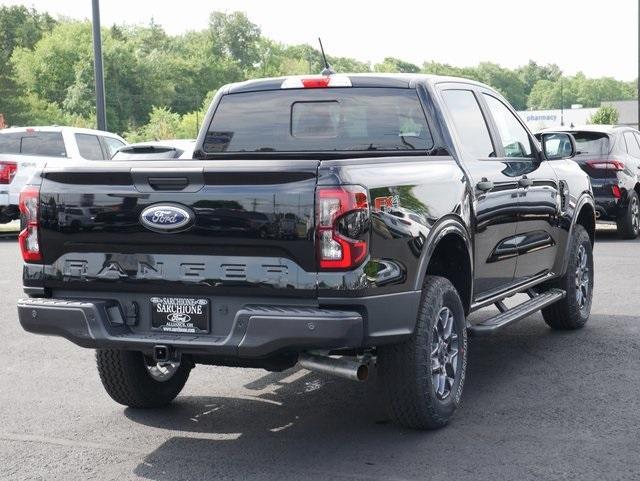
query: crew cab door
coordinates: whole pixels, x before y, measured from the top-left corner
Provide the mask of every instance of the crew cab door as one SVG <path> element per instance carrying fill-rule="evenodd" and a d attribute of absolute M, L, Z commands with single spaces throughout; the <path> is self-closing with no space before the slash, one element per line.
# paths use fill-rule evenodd
<path fill-rule="evenodd" d="M 543 161 L 537 150 L 532 137 L 515 112 L 504 102 L 490 92 L 483 91 L 480 96 L 487 110 L 487 115 L 493 122 L 498 151 L 509 175 L 519 183 L 518 219 L 515 237 L 509 241 L 508 250 L 517 256 L 517 264 L 513 281 L 518 283 L 551 271 L 554 265 L 557 253 L 557 239 L 558 229 L 557 220 L 559 212 L 559 183 L 555 172 L 549 162 Z"/>
<path fill-rule="evenodd" d="M 452 128 L 450 131 L 455 141 L 460 158 L 471 180 L 473 190 L 475 218 L 474 227 L 474 300 L 509 287 L 513 281 L 518 255 L 509 247 L 516 235 L 519 194 L 518 176 L 511 168 L 510 164 L 497 151 L 498 145 L 494 145 L 487 122 L 480 106 L 478 95 L 470 84 L 444 84 L 441 93 Z"/>

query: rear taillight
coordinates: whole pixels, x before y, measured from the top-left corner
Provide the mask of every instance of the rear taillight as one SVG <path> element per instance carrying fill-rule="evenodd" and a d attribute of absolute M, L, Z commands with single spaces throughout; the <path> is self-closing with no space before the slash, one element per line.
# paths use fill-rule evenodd
<path fill-rule="evenodd" d="M 622 193 L 618 185 L 613 185 L 612 188 L 612 192 L 613 196 L 617 199 L 619 199 L 622 197 Z"/>
<path fill-rule="evenodd" d="M 17 163 L 8 161 L 0 161 L 0 184 L 10 184 L 15 176 L 17 171 Z"/>
<path fill-rule="evenodd" d="M 616 160 L 590 160 L 586 162 L 591 168 L 599 170 L 608 170 L 621 171 L 625 169 L 625 165 L 624 162 Z"/>
<path fill-rule="evenodd" d="M 369 207 L 367 192 L 362 186 L 341 186 L 339 187 L 318 187 L 316 197 L 316 225 L 319 267 L 323 270 L 348 270 L 356 267 L 364 261 L 368 253 Z"/>
<path fill-rule="evenodd" d="M 23 228 L 18 237 L 20 248 L 24 262 L 37 262 L 42 260 L 39 243 L 38 233 L 39 223 L 38 225 L 39 203 L 39 187 L 27 184 L 20 193 L 19 202 L 19 208 L 21 215 L 21 224 Z"/>

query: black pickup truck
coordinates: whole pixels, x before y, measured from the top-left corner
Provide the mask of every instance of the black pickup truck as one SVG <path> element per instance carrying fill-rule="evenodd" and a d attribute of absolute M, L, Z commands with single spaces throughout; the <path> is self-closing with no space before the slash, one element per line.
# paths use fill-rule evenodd
<path fill-rule="evenodd" d="M 374 366 L 389 398 L 390 411 L 401 424 L 416 428 L 435 428 L 446 424 L 460 402 L 467 364 L 468 334 L 487 335 L 540 310 L 552 329 L 582 328 L 589 316 L 593 289 L 594 202 L 588 177 L 571 159 L 576 145 L 570 133 L 546 132 L 537 141 L 502 96 L 485 85 L 462 79 L 419 75 L 330 75 L 252 80 L 222 87 L 213 101 L 198 138 L 192 160 L 104 161 L 47 168 L 20 194 L 23 230 L 19 238 L 24 260 L 24 288 L 28 297 L 18 302 L 19 320 L 26 331 L 64 337 L 83 347 L 96 349 L 98 370 L 107 392 L 117 402 L 133 407 L 159 407 L 174 400 L 196 363 L 282 370 L 296 365 L 361 381 Z M 477 323 L 468 321 L 469 313 L 495 304 L 496 314 Z M 519 293 L 520 303 L 508 308 L 503 300 Z"/>

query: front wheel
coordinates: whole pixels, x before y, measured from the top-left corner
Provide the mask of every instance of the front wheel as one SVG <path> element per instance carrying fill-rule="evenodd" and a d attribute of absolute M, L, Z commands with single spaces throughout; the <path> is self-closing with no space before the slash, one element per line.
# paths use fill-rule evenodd
<path fill-rule="evenodd" d="M 111 398 L 121 404 L 135 408 L 155 408 L 167 405 L 177 396 L 184 386 L 189 376 L 193 364 L 186 360 L 179 362 L 155 363 L 140 352 L 115 350 L 97 350 L 96 359 L 99 375 L 105 389 Z"/>
<path fill-rule="evenodd" d="M 435 276 L 427 276 L 423 290 L 422 299 L 414 333 L 411 338 L 403 343 L 378 347 L 378 362 L 380 378 L 386 393 L 391 413 L 397 422 L 407 427 L 418 429 L 435 429 L 446 425 L 460 403 L 465 376 L 467 360 L 467 333 L 464 309 L 457 290 L 447 279 Z"/>
<path fill-rule="evenodd" d="M 627 204 L 625 211 L 617 221 L 617 228 L 620 236 L 625 239 L 633 239 L 637 238 L 640 232 L 640 201 L 637 194 L 633 189 L 629 192 Z"/>
<path fill-rule="evenodd" d="M 566 293 L 565 297 L 541 311 L 545 321 L 551 328 L 561 330 L 572 330 L 582 328 L 586 323 L 589 317 L 592 303 L 594 280 L 593 258 L 592 245 L 589 237 L 584 227 L 578 224 L 574 228 L 570 240 L 568 265 L 565 274 L 551 286 L 563 289 Z"/>

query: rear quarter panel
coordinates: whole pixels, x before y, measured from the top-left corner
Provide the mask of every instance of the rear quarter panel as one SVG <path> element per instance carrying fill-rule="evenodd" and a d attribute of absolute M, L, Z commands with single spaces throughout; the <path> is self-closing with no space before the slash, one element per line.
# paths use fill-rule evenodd
<path fill-rule="evenodd" d="M 468 227 L 470 220 L 470 204 L 467 181 L 458 165 L 451 156 L 418 156 L 414 157 L 389 157 L 374 159 L 324 161 L 319 170 L 319 186 L 343 184 L 361 185 L 368 189 L 371 208 L 371 232 L 370 257 L 360 268 L 347 272 L 320 272 L 319 277 L 319 296 L 357 296 L 396 293 L 414 290 L 424 268 L 423 261 L 434 230 L 441 219 L 453 216 L 462 224 Z"/>

